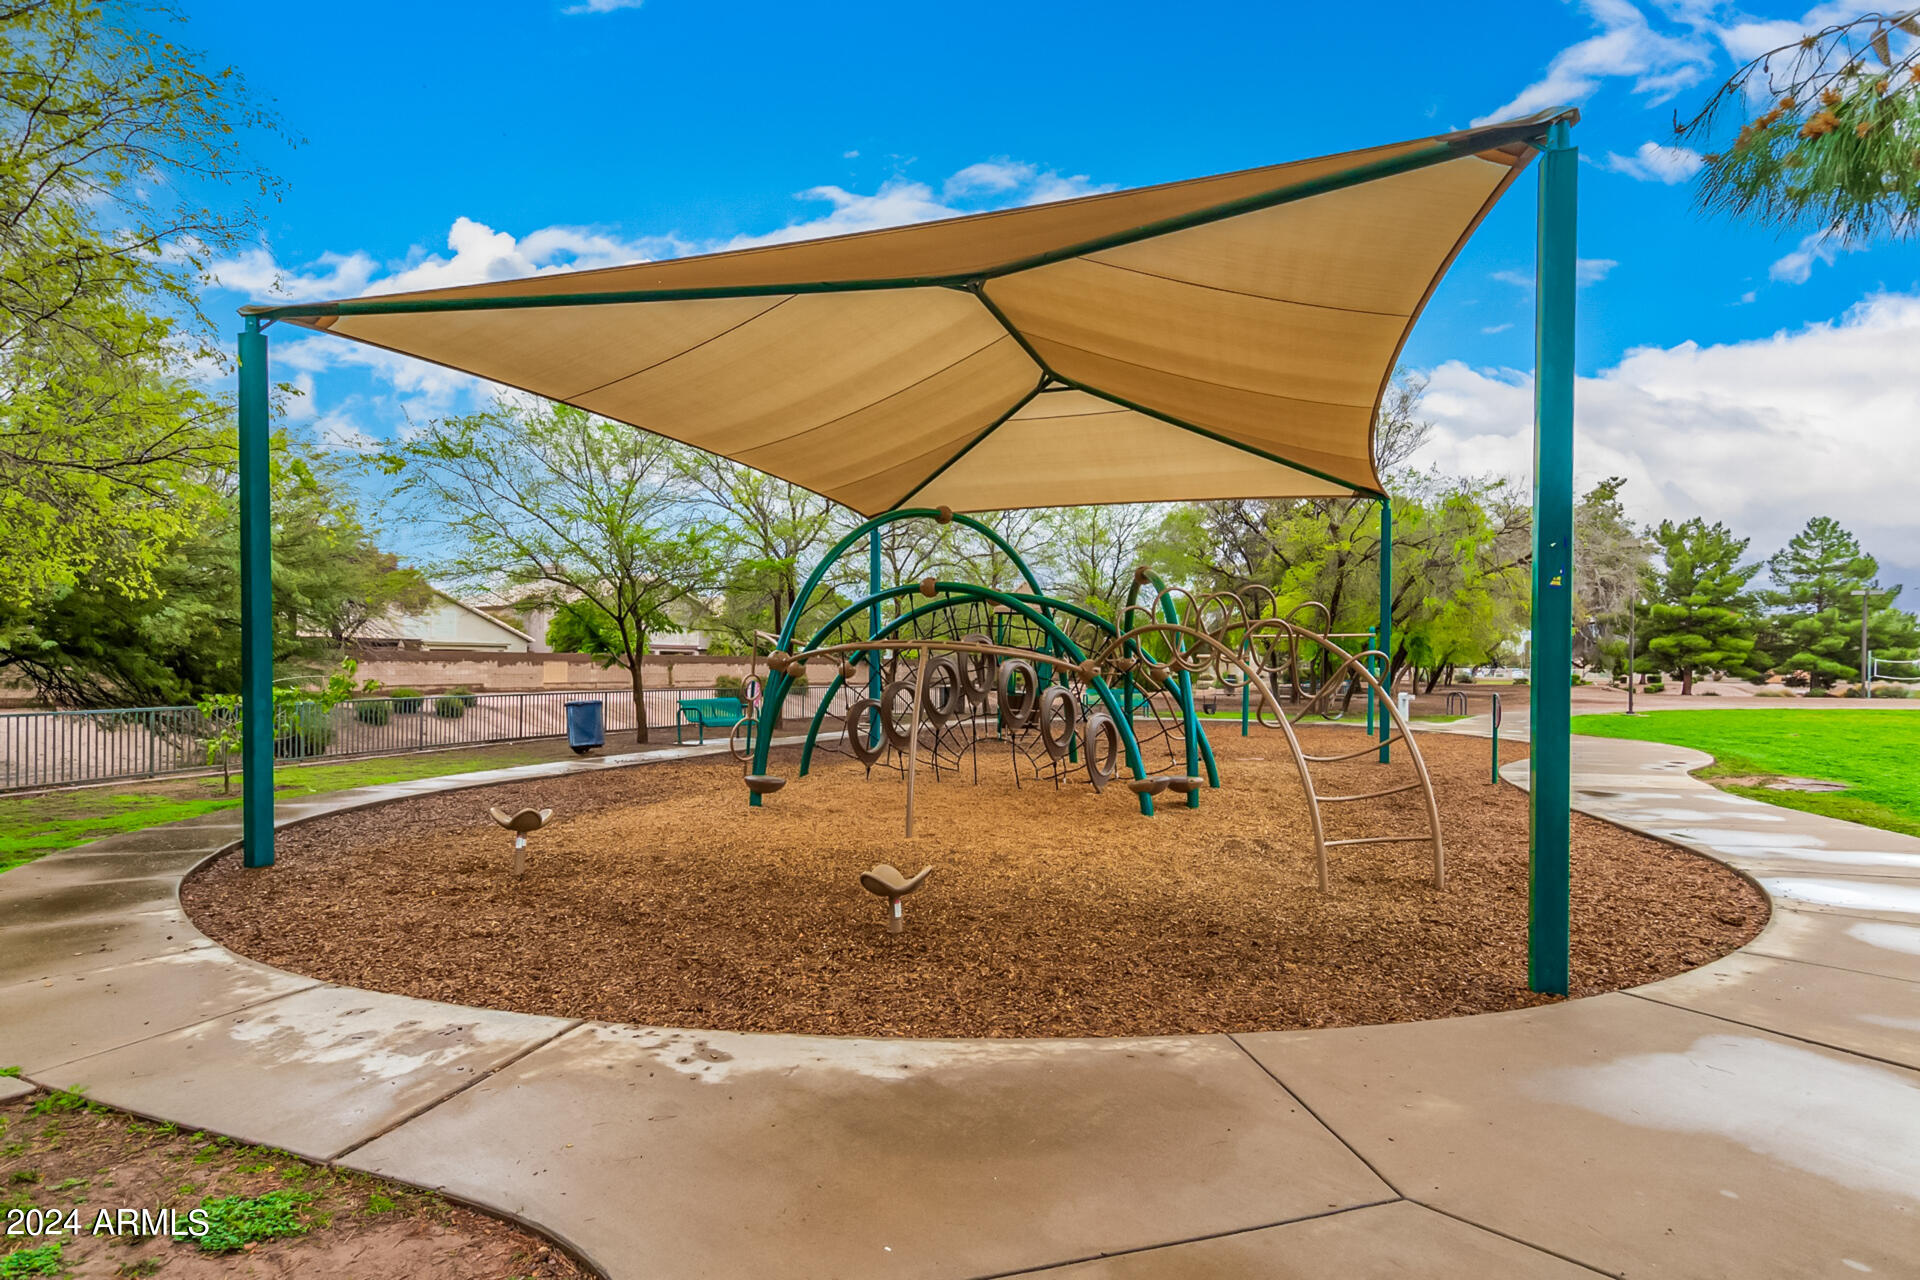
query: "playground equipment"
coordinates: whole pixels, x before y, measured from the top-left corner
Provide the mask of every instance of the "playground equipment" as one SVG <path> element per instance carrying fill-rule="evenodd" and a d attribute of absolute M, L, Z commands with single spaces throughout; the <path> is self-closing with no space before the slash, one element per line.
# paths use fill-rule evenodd
<path fill-rule="evenodd" d="M 1920 688 L 1920 658 L 1887 658 L 1868 652 L 1863 683 L 1864 696 L 1871 699 L 1874 683 L 1896 684 L 1906 688 Z"/>
<path fill-rule="evenodd" d="M 1499 783 L 1499 732 L 1502 721 L 1502 705 L 1501 696 L 1498 692 L 1462 691 L 1448 691 L 1446 698 L 1447 714 L 1465 716 L 1471 715 L 1470 698 L 1483 697 L 1490 700 L 1491 741 L 1491 772 L 1490 783 Z"/>
<path fill-rule="evenodd" d="M 524 873 L 525 863 L 526 834 L 542 828 L 551 818 L 553 811 L 549 809 L 537 810 L 527 807 L 511 815 L 496 805 L 490 809 L 490 814 L 497 824 L 515 834 L 512 874 L 518 878 Z"/>
<path fill-rule="evenodd" d="M 903 899 L 923 886 L 934 869 L 930 866 L 924 867 L 912 877 L 904 877 L 900 871 L 890 864 L 880 863 L 860 876 L 861 886 L 869 892 L 885 899 L 887 903 L 887 923 L 889 932 L 897 934 L 903 931 Z"/>
<path fill-rule="evenodd" d="M 840 690 L 866 691 L 845 706 L 839 749 L 869 770 L 896 770 L 907 782 L 907 834 L 911 838 L 915 784 L 923 764 L 939 780 L 970 770 L 977 781 L 982 754 L 1006 757 L 1018 784 L 1081 781 L 1102 793 L 1123 774 L 1143 816 L 1155 813 L 1155 797 L 1171 792 L 1196 809 L 1204 791 L 1220 786 L 1219 769 L 1194 701 L 1195 677 L 1206 676 L 1225 691 L 1258 697 L 1257 723 L 1281 732 L 1305 793 L 1320 884 L 1329 885 L 1328 850 L 1359 844 L 1416 843 L 1429 847 L 1434 887 L 1445 887 L 1444 852 L 1431 780 L 1406 721 L 1373 672 L 1386 656 L 1372 649 L 1355 654 L 1293 620 L 1306 606 L 1286 612 L 1264 587 L 1194 594 L 1167 584 L 1146 566 L 1137 570 L 1118 620 L 1045 594 L 1020 555 L 986 524 L 943 508 L 894 511 L 863 523 L 832 549 L 803 586 L 768 664 L 766 692 L 746 763 L 752 805 L 785 784 L 767 770 L 774 715 L 794 675 L 810 660 L 831 661 L 835 670 L 803 739 L 798 774 L 805 778 Z M 803 638 L 800 622 L 832 566 L 855 544 L 892 523 L 924 519 L 958 524 L 989 541 L 1010 559 L 1027 589 L 1014 591 L 934 578 L 875 590 L 841 608 Z M 1293 726 L 1311 716 L 1333 718 L 1335 694 L 1347 701 L 1363 689 L 1377 708 L 1386 736 L 1349 752 L 1316 756 L 1303 750 Z M 1369 802 L 1412 791 L 1423 799 L 1424 831 L 1327 839 L 1322 807 Z M 1324 794 L 1314 780 L 1313 767 L 1376 754 L 1385 765 L 1398 744 L 1405 777 L 1355 794 Z M 1282 687 L 1297 695 L 1290 713 L 1279 701 Z"/>

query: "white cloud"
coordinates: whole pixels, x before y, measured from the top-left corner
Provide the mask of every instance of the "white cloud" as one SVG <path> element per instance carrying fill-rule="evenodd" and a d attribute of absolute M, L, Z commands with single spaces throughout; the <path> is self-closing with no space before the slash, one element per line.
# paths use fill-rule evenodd
<path fill-rule="evenodd" d="M 1704 163 L 1701 154 L 1685 147 L 1665 146 L 1648 140 L 1642 144 L 1631 157 L 1609 152 L 1605 164 L 1608 169 L 1628 175 L 1640 181 L 1653 181 L 1670 185 L 1686 181 L 1696 174 Z"/>
<path fill-rule="evenodd" d="M 1840 253 L 1856 251 L 1861 246 L 1828 228 L 1803 237 L 1795 249 L 1774 262 L 1769 269 L 1769 275 L 1772 280 L 1796 284 L 1805 283 L 1810 277 L 1815 261 L 1831 267 Z"/>
<path fill-rule="evenodd" d="M 862 195 L 832 184 L 801 191 L 797 199 L 832 204 L 831 213 L 760 235 L 739 235 L 721 247 L 730 249 L 782 243 L 952 217 L 962 212 L 940 201 L 926 184 L 897 178 L 886 181 L 873 195 Z"/>
<path fill-rule="evenodd" d="M 367 253 L 356 251 L 350 254 L 324 253 L 303 269 L 290 271 L 278 265 L 266 246 L 259 246 L 210 264 L 211 283 L 255 297 L 298 302 L 352 296 L 361 292 L 379 269 L 379 263 Z"/>
<path fill-rule="evenodd" d="M 1010 190 L 1033 181 L 1037 172 L 1031 164 L 1001 159 L 976 163 L 965 167 L 948 178 L 943 188 L 944 194 L 949 197 L 982 192 L 995 193 Z"/>
<path fill-rule="evenodd" d="M 1920 564 L 1920 526 L 1911 521 L 1911 478 L 1920 472 L 1920 434 L 1913 431 L 1912 351 L 1920 348 L 1920 294 L 1875 294 L 1834 320 L 1741 342 L 1634 349 L 1615 366 L 1578 382 L 1576 463 L 1582 488 L 1610 474 L 1628 477 L 1627 499 L 1642 518 L 1706 516 L 1753 537 L 1752 554 L 1769 555 L 1814 514 L 1838 517 L 1881 559 L 1903 565 Z M 1531 483 L 1531 375 L 1511 370 L 1478 370 L 1450 361 L 1433 370 L 1425 408 L 1437 426 L 1423 459 L 1451 471 L 1509 475 Z"/>
<path fill-rule="evenodd" d="M 644 262 L 683 251 L 687 246 L 671 237 L 650 237 L 631 242 L 590 228 L 557 226 L 542 228 L 519 238 L 464 216 L 456 219 L 445 241 L 450 257 L 416 250 L 399 270 L 372 283 L 364 292 L 374 294 L 435 288 Z"/>
<path fill-rule="evenodd" d="M 581 0 L 581 2 L 570 5 L 562 9 L 562 13 L 568 15 L 599 14 L 640 8 L 645 0 Z"/>
<path fill-rule="evenodd" d="M 463 216 L 454 221 L 446 237 L 447 256 L 416 247 L 403 261 L 387 264 L 387 274 L 370 254 L 325 252 L 301 269 L 281 267 L 267 248 L 258 247 L 213 263 L 208 270 L 216 285 L 256 298 L 300 302 L 433 288 L 634 263 L 686 252 L 692 246 L 670 235 L 629 240 L 593 228 L 557 226 L 538 229 L 519 238 Z"/>
<path fill-rule="evenodd" d="M 959 216 L 984 209 L 1038 204 L 1111 190 L 1111 184 L 1095 184 L 1085 175 L 1064 175 L 1020 161 L 998 158 L 966 166 L 947 178 L 937 195 L 929 184 L 895 177 L 884 182 L 873 194 L 863 194 L 830 184 L 799 192 L 799 199 L 830 204 L 833 208 L 824 215 L 763 234 L 739 236 L 717 248 L 733 249 L 859 232 Z"/>
<path fill-rule="evenodd" d="M 314 398 L 315 392 L 315 380 L 311 372 L 299 372 L 294 378 L 282 380 L 291 383 L 293 393 L 284 397 L 281 405 L 287 420 L 294 423 L 312 422 L 316 414 Z"/>
<path fill-rule="evenodd" d="M 317 419 L 313 425 L 314 434 L 321 446 L 338 451 L 369 454 L 378 452 L 382 446 L 380 441 L 365 431 L 344 411 L 336 411 Z"/>
<path fill-rule="evenodd" d="M 1628 0 L 1581 0 L 1581 6 L 1601 29 L 1599 34 L 1565 48 L 1551 60 L 1544 77 L 1519 92 L 1510 102 L 1472 122 L 1477 125 L 1522 116 L 1554 106 L 1581 103 L 1607 78 L 1634 77 L 1632 92 L 1648 96 L 1650 105 L 1656 105 L 1703 78 L 1712 61 L 1707 44 L 1697 39 L 1667 36 L 1652 30 L 1643 12 Z"/>
<path fill-rule="evenodd" d="M 1513 324 L 1510 322 L 1481 327 L 1480 333 L 1488 335 L 1498 334 L 1513 328 Z"/>

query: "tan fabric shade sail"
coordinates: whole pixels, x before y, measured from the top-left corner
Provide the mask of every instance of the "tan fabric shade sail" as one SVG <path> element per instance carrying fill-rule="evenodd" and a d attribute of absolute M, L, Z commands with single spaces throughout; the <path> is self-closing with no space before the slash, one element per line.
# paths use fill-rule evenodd
<path fill-rule="evenodd" d="M 1558 112 L 1525 120 L 1226 175 L 829 239 L 576 273 L 251 311 L 408 354 L 573 405 L 714 452 L 807 487 L 868 516 L 905 505 L 945 505 L 959 511 L 1121 502 L 1378 493 L 1370 440 L 1375 410 L 1410 327 L 1467 237 L 1524 166 Z"/>

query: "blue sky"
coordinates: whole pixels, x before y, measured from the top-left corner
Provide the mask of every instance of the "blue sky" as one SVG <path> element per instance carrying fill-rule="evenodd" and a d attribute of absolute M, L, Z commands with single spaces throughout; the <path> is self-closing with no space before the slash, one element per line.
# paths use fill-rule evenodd
<path fill-rule="evenodd" d="M 1920 462 L 1912 426 L 1920 412 L 1920 253 L 1912 242 L 1858 250 L 1730 224 L 1693 209 L 1687 153 L 1669 149 L 1673 111 L 1690 107 L 1743 56 L 1842 9 L 1684 0 L 1579 0 L 1370 6 L 1365 24 L 1329 6 L 1135 4 L 789 5 L 549 0 L 451 5 L 334 3 L 320 21 L 309 8 L 189 0 L 187 40 L 242 70 L 305 143 L 259 153 L 291 186 L 257 250 L 224 265 L 211 310 L 274 296 L 326 297 L 702 251 L 771 236 L 817 234 L 1216 172 L 1436 132 L 1565 100 L 1583 107 L 1582 146 L 1580 478 L 1626 473 L 1636 514 L 1725 518 L 1766 554 L 1810 514 L 1839 515 L 1910 582 L 1920 578 L 1920 536 L 1903 510 Z M 1434 462 L 1457 470 L 1524 472 L 1534 203 L 1531 180 L 1518 187 L 1467 248 L 1413 336 L 1405 360 L 1433 376 Z M 326 337 L 277 341 L 277 372 L 311 390 L 299 412 L 328 440 L 365 447 L 423 415 L 466 408 L 484 388 Z"/>

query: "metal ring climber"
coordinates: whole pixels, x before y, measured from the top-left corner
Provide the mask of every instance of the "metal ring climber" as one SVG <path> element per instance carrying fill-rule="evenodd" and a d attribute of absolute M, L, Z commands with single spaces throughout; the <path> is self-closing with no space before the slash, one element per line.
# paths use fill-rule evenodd
<path fill-rule="evenodd" d="M 900 679 L 886 684 L 879 701 L 881 724 L 887 743 L 897 751 L 906 752 L 910 750 L 910 720 L 903 721 L 901 712 L 910 717 L 915 690 L 912 680 Z"/>
<path fill-rule="evenodd" d="M 881 757 L 886 740 L 881 729 L 870 727 L 880 706 L 876 699 L 861 698 L 852 702 L 845 715 L 845 737 L 852 754 L 864 765 L 871 766 Z"/>
<path fill-rule="evenodd" d="M 1083 733 L 1089 779 L 1096 793 L 1103 791 L 1105 787 L 1117 774 L 1122 745 L 1118 726 L 1107 712 L 1099 710 L 1088 715 Z"/>
<path fill-rule="evenodd" d="M 961 656 L 961 687 L 969 703 L 974 707 L 985 708 L 993 688 L 995 659 L 992 655 L 981 652 L 969 652 Z M 964 644 L 991 645 L 991 639 L 983 633 L 971 633 L 962 637 Z"/>
<path fill-rule="evenodd" d="M 960 663 L 954 655 L 946 654 L 931 660 L 927 665 L 922 693 L 922 715 L 938 729 L 965 712 L 966 705 L 965 690 Z"/>
<path fill-rule="evenodd" d="M 1047 687 L 1040 695 L 1038 720 L 1041 742 L 1048 755 L 1057 760 L 1065 756 L 1078 724 L 1078 704 L 1072 689 L 1056 685 Z"/>
<path fill-rule="evenodd" d="M 752 754 L 752 740 L 757 723 L 752 717 L 744 716 L 735 723 L 729 733 L 727 744 L 729 755 L 737 762 L 745 764 L 750 762 Z"/>
<path fill-rule="evenodd" d="M 1008 727 L 1017 730 L 1029 728 L 1033 723 L 1039 701 L 1040 689 L 1037 671 L 1032 663 L 1024 659 L 1014 659 L 1001 664 L 999 687 L 1001 709 Z"/>

